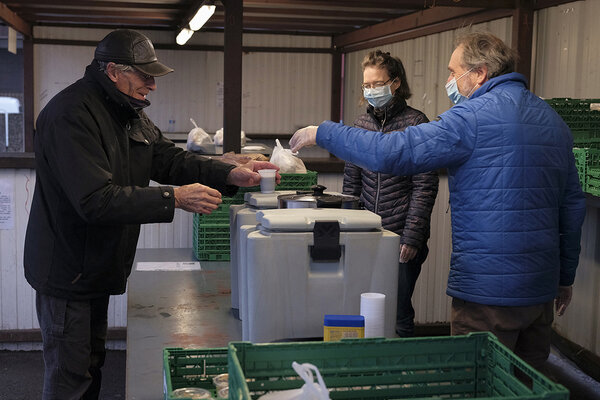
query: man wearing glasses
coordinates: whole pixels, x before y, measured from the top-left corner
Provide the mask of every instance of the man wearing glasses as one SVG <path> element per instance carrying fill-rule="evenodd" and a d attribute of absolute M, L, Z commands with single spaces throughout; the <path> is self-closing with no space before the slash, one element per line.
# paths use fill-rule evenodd
<path fill-rule="evenodd" d="M 124 293 L 133 262 L 141 223 L 171 222 L 176 207 L 192 212 L 209 214 L 222 202 L 220 194 L 233 195 L 239 186 L 259 185 L 260 177 L 256 171 L 263 168 L 279 168 L 268 162 L 255 162 L 236 167 L 191 154 L 177 147 L 164 136 L 143 111 L 150 103 L 146 95 L 156 89 L 155 78 L 174 71 L 158 61 L 152 44 L 147 37 L 133 30 L 117 30 L 107 35 L 96 47 L 94 60 L 86 69 L 84 77 L 57 94 L 39 114 L 34 141 L 36 160 L 36 182 L 25 242 L 24 259 L 25 277 L 35 290 L 38 319 L 42 333 L 45 368 L 43 399 L 97 399 L 100 391 L 101 369 L 104 362 L 109 296 Z M 158 182 L 160 186 L 149 187 L 150 180 Z"/>

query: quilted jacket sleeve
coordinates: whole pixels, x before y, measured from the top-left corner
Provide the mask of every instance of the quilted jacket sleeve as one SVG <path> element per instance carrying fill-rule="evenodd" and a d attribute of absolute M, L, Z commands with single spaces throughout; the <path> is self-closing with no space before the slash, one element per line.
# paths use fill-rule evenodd
<path fill-rule="evenodd" d="M 344 168 L 343 185 L 343 193 L 349 195 L 360 196 L 362 187 L 362 183 L 361 168 L 354 164 L 350 163 L 346 163 Z"/>
<path fill-rule="evenodd" d="M 421 249 L 428 239 L 431 214 L 434 205 L 438 190 L 438 174 L 436 170 L 411 176 L 413 186 L 410 199 L 410 205 L 407 213 L 406 220 L 401 238 L 401 243 L 410 245 Z"/>
<path fill-rule="evenodd" d="M 463 108 L 463 105 L 457 105 L 440 116 L 441 120 L 406 128 L 403 134 L 372 132 L 363 129 L 350 127 L 330 121 L 325 121 L 319 126 L 317 134 L 317 144 L 331 152 L 338 157 L 370 170 L 398 175 L 413 175 L 424 172 L 461 164 L 469 158 L 473 150 L 476 139 L 474 126 L 475 120 L 472 112 L 456 112 L 455 108 Z"/>

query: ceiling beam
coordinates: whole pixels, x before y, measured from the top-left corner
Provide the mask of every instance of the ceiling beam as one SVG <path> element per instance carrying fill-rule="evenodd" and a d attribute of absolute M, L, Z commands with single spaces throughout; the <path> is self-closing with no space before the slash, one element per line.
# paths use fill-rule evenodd
<path fill-rule="evenodd" d="M 108 8 L 125 8 L 144 9 L 167 10 L 175 10 L 179 11 L 181 7 L 179 4 L 136 2 L 105 1 L 101 0 L 96 1 L 92 0 L 19 0 L 15 2 L 14 0 L 9 0 L 4 3 L 14 10 L 25 9 L 30 7 L 27 5 L 38 6 L 67 6 L 71 7 Z"/>
<path fill-rule="evenodd" d="M 353 8 L 396 8 L 420 10 L 442 6 L 461 7 L 480 7 L 484 6 L 487 8 L 514 8 L 515 0 L 498 0 L 481 2 L 481 0 L 371 0 L 367 1 L 363 0 L 330 0 L 325 2 L 330 6 Z M 322 0 L 244 0 L 244 6 L 257 5 L 267 5 L 271 7 L 282 6 L 292 6 L 295 8 L 306 6 L 323 7 L 324 3 Z"/>
<path fill-rule="evenodd" d="M 557 6 L 567 3 L 571 3 L 573 1 L 569 0 L 535 0 L 533 5 L 533 9 L 536 10 Z"/>
<path fill-rule="evenodd" d="M 338 48 L 343 48 L 358 43 L 376 39 L 411 29 L 419 28 L 428 25 L 456 18 L 460 18 L 484 10 L 481 8 L 463 8 L 438 7 L 427 10 L 420 11 L 360 29 L 356 30 L 352 32 L 340 35 L 334 38 L 333 45 Z"/>
<path fill-rule="evenodd" d="M 130 24 L 143 27 L 151 24 L 153 28 L 162 27 L 166 27 L 173 28 L 173 22 L 160 19 L 146 18 L 121 17 L 115 16 L 111 16 L 109 21 L 101 16 L 94 17 L 92 16 L 78 16 L 76 22 L 70 17 L 50 15 L 52 16 L 41 16 L 35 17 L 36 23 L 42 25 L 46 23 L 54 23 L 59 22 L 67 26 L 72 26 L 72 24 L 92 24 L 96 26 L 109 26 L 111 27 Z M 27 14 L 23 17 L 28 19 Z"/>
<path fill-rule="evenodd" d="M 387 36 L 348 45 L 342 48 L 338 48 L 340 51 L 347 52 L 376 47 L 384 45 L 417 38 L 438 33 L 460 28 L 471 25 L 490 21 L 511 16 L 513 11 L 510 9 L 499 9 L 497 10 L 490 10 L 468 15 L 462 18 L 457 18 L 425 26 L 403 30 Z"/>
<path fill-rule="evenodd" d="M 32 7 L 26 9 L 26 14 L 36 20 L 41 17 L 48 16 L 76 16 L 78 17 L 82 15 L 93 16 L 100 16 L 108 18 L 117 17 L 126 17 L 143 18 L 165 20 L 172 20 L 177 16 L 178 12 L 177 10 L 165 11 L 126 10 L 122 10 L 108 9 L 104 10 L 92 9 L 82 9 L 70 8 L 66 9 L 60 8 Z"/>
<path fill-rule="evenodd" d="M 243 15 L 244 28 L 248 22 L 248 24 L 267 24 L 265 25 L 274 24 L 283 25 L 318 26 L 338 26 L 357 27 L 355 22 L 348 20 L 322 19 L 290 17 L 251 17 Z M 222 16 L 214 16 L 208 21 L 218 23 L 222 25 L 224 21 Z"/>
<path fill-rule="evenodd" d="M 307 9 L 305 8 L 301 10 L 280 8 L 256 7 L 244 7 L 244 16 L 255 14 L 259 14 L 282 15 L 286 14 L 295 15 L 312 16 L 324 18 L 346 18 L 372 20 L 385 20 L 390 18 L 390 12 L 384 12 L 353 11 L 329 9 Z M 403 12 L 393 13 L 401 16 Z M 217 13 L 219 13 L 219 7 L 217 7 Z"/>
<path fill-rule="evenodd" d="M 20 17 L 5 4 L 0 1 L 0 19 L 4 21 L 8 25 L 14 29 L 27 37 L 32 37 L 32 28 L 31 24 L 30 24 Z"/>

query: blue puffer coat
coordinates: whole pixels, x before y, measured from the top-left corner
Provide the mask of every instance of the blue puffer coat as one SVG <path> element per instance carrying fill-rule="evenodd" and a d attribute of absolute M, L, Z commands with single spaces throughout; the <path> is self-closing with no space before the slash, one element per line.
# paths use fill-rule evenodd
<path fill-rule="evenodd" d="M 488 80 L 469 99 L 440 115 L 440 120 L 408 128 L 401 134 L 366 133 L 362 130 L 327 121 L 319 126 L 316 143 L 341 158 L 372 170 L 403 175 L 410 175 L 444 167 L 448 168 L 452 215 L 453 249 L 447 294 L 467 301 L 497 306 L 523 306 L 545 303 L 556 297 L 559 284 L 565 286 L 573 284 L 580 250 L 581 227 L 585 214 L 585 200 L 579 182 L 573 154 L 571 133 L 560 117 L 542 100 L 527 90 L 525 77 L 517 73 L 510 73 Z"/>

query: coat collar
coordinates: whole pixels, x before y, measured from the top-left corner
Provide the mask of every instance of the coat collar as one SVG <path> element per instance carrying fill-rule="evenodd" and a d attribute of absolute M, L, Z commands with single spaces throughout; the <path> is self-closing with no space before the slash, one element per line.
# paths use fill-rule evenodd
<path fill-rule="evenodd" d="M 100 67 L 96 60 L 93 60 L 91 64 L 87 66 L 85 73 L 84 78 L 97 84 L 102 88 L 103 94 L 110 103 L 121 118 L 130 119 L 134 119 L 139 118 L 138 112 L 131 106 L 126 95 L 120 92 L 112 81 L 108 78 L 104 72 L 100 70 Z"/>
<path fill-rule="evenodd" d="M 526 88 L 528 87 L 528 83 L 526 78 L 522 74 L 515 72 L 511 72 L 513 73 L 504 74 L 493 78 L 487 81 L 470 96 L 470 100 L 471 99 L 481 96 L 490 91 L 494 88 L 505 83 L 510 82 L 514 83 L 521 84 Z"/>
<path fill-rule="evenodd" d="M 403 111 L 407 106 L 406 101 L 400 97 L 394 96 L 388 105 L 383 108 L 379 109 L 375 109 L 372 105 L 368 105 L 367 109 L 367 113 L 373 117 L 376 121 L 381 122 L 383 119 L 384 115 L 392 116 L 397 114 Z"/>

